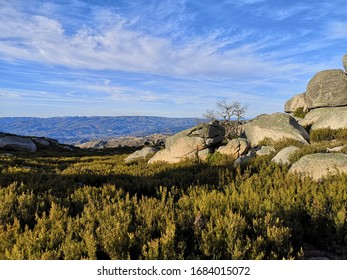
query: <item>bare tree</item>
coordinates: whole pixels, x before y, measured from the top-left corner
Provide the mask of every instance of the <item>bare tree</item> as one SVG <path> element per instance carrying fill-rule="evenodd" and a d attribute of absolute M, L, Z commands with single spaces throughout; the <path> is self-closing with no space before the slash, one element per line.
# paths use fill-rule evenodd
<path fill-rule="evenodd" d="M 232 115 L 236 117 L 237 122 L 240 123 L 241 118 L 243 118 L 244 117 L 247 110 L 247 105 L 243 105 L 239 102 L 237 101 L 233 101 L 232 103 L 233 107 L 232 111 Z"/>
<path fill-rule="evenodd" d="M 230 121 L 233 114 L 233 102 L 229 103 L 228 103 L 226 99 L 224 99 L 222 100 L 217 102 L 216 104 L 219 110 L 219 116 L 223 118 L 226 121 Z"/>
<path fill-rule="evenodd" d="M 224 127 L 226 132 L 226 138 L 231 139 L 235 137 L 239 136 L 240 132 L 239 130 L 242 118 L 244 117 L 247 110 L 247 105 L 243 105 L 237 101 L 231 101 L 229 102 L 225 99 L 217 102 L 216 105 L 219 111 L 215 112 L 214 110 L 207 110 L 203 116 L 213 121 L 214 120 L 222 119 L 221 123 Z M 236 120 L 232 121 L 232 117 L 236 117 Z"/>
<path fill-rule="evenodd" d="M 207 111 L 203 114 L 203 118 L 204 117 L 212 121 L 214 121 L 218 119 L 218 114 L 213 110 L 205 110 Z"/>

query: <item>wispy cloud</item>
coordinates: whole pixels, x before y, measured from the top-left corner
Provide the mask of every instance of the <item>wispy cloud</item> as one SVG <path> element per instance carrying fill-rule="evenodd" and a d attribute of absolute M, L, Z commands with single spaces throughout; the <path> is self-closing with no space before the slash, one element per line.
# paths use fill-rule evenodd
<path fill-rule="evenodd" d="M 264 73 L 271 73 L 279 72 L 270 70 L 279 62 L 263 59 L 258 55 L 260 46 L 263 45 L 263 38 L 257 38 L 256 33 L 243 32 L 227 37 L 219 32 L 213 32 L 207 37 L 196 36 L 177 42 L 177 37 L 161 36 L 180 29 L 173 22 L 164 20 L 165 16 L 174 17 L 164 9 L 174 10 L 159 4 L 157 14 L 162 16 L 157 24 L 159 30 L 156 35 L 145 31 L 141 24 L 146 19 L 150 18 L 148 14 L 153 11 L 154 7 L 147 8 L 148 11 L 142 11 L 137 18 L 128 19 L 121 15 L 108 10 L 106 11 L 101 9 L 94 13 L 98 26 L 81 27 L 70 34 L 64 27 L 64 22 L 41 15 L 27 15 L 14 7 L 8 6 L 0 12 L 0 35 L 0 58 L 4 60 L 26 60 L 75 68 L 101 70 L 105 69 L 173 75 L 214 76 L 240 78 L 256 68 L 261 68 Z M 155 21 L 150 21 L 148 26 L 151 30 L 155 29 Z M 178 6 L 180 11 L 184 9 L 181 1 Z M 275 35 L 270 40 L 274 41 L 278 40 Z M 249 42 L 249 37 L 253 37 L 253 43 Z M 160 22 L 166 22 L 165 26 L 161 26 Z"/>
<path fill-rule="evenodd" d="M 347 21 L 341 21 L 333 20 L 327 24 L 325 32 L 326 32 L 326 36 L 330 39 L 337 40 L 343 40 L 345 41 L 347 37 Z"/>
<path fill-rule="evenodd" d="M 339 46 L 339 51 L 343 52 L 346 35 L 346 12 L 336 8 L 336 3 L 317 1 L 293 2 L 256 0 L 224 1 L 170 0 L 132 1 L 116 1 L 88 3 L 82 0 L 61 1 L 42 1 L 0 0 L 0 93 L 1 105 L 27 100 L 34 103 L 67 104 L 103 104 L 111 109 L 116 107 L 125 111 L 126 105 L 134 111 L 151 104 L 160 112 L 174 108 L 182 112 L 196 112 L 222 98 L 246 99 L 261 105 L 252 107 L 252 115 L 270 108 L 280 108 L 282 103 L 293 94 L 304 91 L 309 78 L 318 70 L 323 70 L 327 64 L 334 65 L 337 55 L 331 53 L 332 48 Z M 16 81 L 12 76 L 19 77 Z"/>

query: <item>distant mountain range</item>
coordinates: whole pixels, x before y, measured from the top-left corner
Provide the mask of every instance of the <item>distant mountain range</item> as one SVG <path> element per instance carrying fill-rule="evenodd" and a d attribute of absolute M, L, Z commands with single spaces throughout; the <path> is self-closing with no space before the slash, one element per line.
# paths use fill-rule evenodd
<path fill-rule="evenodd" d="M 32 136 L 47 137 L 55 139 L 62 143 L 74 144 L 86 142 L 92 140 L 105 140 L 117 137 L 128 136 L 145 136 L 158 133 L 165 134 L 173 134 L 193 126 L 203 121 L 202 119 L 190 118 L 172 118 L 145 116 L 122 116 L 110 117 L 96 116 L 94 117 L 57 117 L 47 118 L 25 117 L 4 117 L 0 118 L 0 132 L 16 134 L 26 136 Z"/>

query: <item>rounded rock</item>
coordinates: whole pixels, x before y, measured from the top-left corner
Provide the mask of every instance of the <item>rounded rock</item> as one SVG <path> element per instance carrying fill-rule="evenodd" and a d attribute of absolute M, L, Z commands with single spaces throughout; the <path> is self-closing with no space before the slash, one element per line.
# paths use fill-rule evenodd
<path fill-rule="evenodd" d="M 305 99 L 308 108 L 313 109 L 323 107 L 332 107 L 347 106 L 347 77 L 346 73 L 341 70 L 325 70 L 319 72 L 309 81 L 306 92 Z"/>
<path fill-rule="evenodd" d="M 342 59 L 344 70 L 345 68 L 345 72 L 347 72 L 347 54 L 345 54 Z"/>

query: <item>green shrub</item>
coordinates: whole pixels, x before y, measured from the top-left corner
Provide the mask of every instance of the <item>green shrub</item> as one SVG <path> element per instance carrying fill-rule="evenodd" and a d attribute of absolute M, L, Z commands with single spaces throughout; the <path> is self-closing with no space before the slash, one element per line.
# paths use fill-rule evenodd
<path fill-rule="evenodd" d="M 123 162 L 126 155 L 107 154 L 104 150 L 102 154 L 76 154 L 70 157 L 54 155 L 17 155 L 13 158 L 0 157 L 0 259 L 284 259 L 302 258 L 305 253 L 305 244 L 309 243 L 319 250 L 326 250 L 346 259 L 347 237 L 347 174 L 331 176 L 320 182 L 288 173 L 288 166 L 279 166 L 271 161 L 271 156 L 257 157 L 244 168 L 232 168 L 232 160 L 217 153 L 211 156 L 207 163 L 188 161 L 172 165 L 166 164 L 148 165 L 141 161 L 133 165 L 127 165 Z M 307 153 L 324 152 L 332 143 L 318 142 L 310 145 L 297 144 L 301 149 L 293 156 L 294 160 Z M 273 144 L 278 150 L 294 140 L 285 140 Z M 343 140 L 333 145 L 344 144 Z"/>
<path fill-rule="evenodd" d="M 293 116 L 299 118 L 305 118 L 305 117 L 308 112 L 309 111 L 305 111 L 303 107 L 301 107 L 297 108 L 293 113 Z"/>
<path fill-rule="evenodd" d="M 276 141 L 272 139 L 268 138 L 264 138 L 263 140 L 259 142 L 259 145 L 262 146 L 271 146 L 275 148 L 277 150 L 275 151 L 280 151 L 282 149 L 291 145 L 299 147 L 303 147 L 305 145 L 304 143 L 294 139 L 290 138 L 284 138 Z"/>
<path fill-rule="evenodd" d="M 318 142 L 323 141 L 342 140 L 345 141 L 347 140 L 347 130 L 346 128 L 334 129 L 326 128 L 322 128 L 324 129 L 317 129 L 313 130 L 311 129 L 310 133 L 310 137 L 311 141 L 312 141 Z"/>

